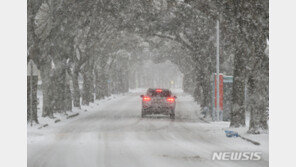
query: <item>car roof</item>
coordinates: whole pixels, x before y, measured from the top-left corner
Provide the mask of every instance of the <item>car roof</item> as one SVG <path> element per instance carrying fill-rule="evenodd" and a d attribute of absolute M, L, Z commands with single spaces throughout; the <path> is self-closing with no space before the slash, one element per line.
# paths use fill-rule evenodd
<path fill-rule="evenodd" d="M 157 88 L 150 88 L 147 90 L 153 90 L 160 89 L 166 91 L 171 91 L 169 89 Z"/>

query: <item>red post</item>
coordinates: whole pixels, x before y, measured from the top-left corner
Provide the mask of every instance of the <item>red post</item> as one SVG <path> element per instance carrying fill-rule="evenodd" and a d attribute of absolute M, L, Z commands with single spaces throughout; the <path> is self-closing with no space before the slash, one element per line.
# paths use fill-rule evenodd
<path fill-rule="evenodd" d="M 218 106 L 220 106 L 220 110 L 218 111 L 223 111 L 223 74 L 220 74 L 219 77 L 219 90 L 220 88 L 219 95 L 220 96 L 219 101 L 220 105 Z M 215 78 L 215 107 L 217 110 L 217 86 L 216 77 Z M 216 74 L 214 75 L 216 76 Z"/>

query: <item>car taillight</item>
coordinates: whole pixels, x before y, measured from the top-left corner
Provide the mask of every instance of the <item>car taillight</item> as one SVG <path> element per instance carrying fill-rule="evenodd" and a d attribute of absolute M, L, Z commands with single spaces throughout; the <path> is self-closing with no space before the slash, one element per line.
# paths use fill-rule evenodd
<path fill-rule="evenodd" d="M 152 99 L 148 96 L 144 96 L 143 99 L 143 101 L 150 101 Z"/>
<path fill-rule="evenodd" d="M 167 100 L 168 102 L 173 103 L 175 100 L 176 99 L 172 97 L 168 97 Z"/>

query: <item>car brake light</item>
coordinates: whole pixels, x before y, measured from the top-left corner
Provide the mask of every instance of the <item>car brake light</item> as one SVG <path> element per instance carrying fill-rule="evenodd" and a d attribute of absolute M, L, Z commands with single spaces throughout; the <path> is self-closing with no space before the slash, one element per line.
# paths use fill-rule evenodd
<path fill-rule="evenodd" d="M 162 91 L 162 89 L 156 89 L 157 94 L 158 93 L 161 93 Z"/>
<path fill-rule="evenodd" d="M 172 97 L 168 97 L 167 100 L 168 102 L 173 103 L 175 100 L 176 99 Z"/>
<path fill-rule="evenodd" d="M 150 101 L 152 99 L 148 96 L 144 96 L 143 99 L 143 101 Z"/>

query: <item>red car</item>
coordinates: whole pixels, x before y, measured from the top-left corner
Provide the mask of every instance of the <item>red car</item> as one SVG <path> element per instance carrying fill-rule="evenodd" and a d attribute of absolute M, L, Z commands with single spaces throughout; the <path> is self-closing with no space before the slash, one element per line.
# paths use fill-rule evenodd
<path fill-rule="evenodd" d="M 162 114 L 169 115 L 171 119 L 174 119 L 175 117 L 175 111 L 176 101 L 174 100 L 178 97 L 172 95 L 171 91 L 167 89 L 155 89 L 149 88 L 146 93 L 145 95 L 141 95 L 140 97 L 142 98 L 142 112 L 141 114 L 142 118 L 146 116 L 147 115 L 158 114 Z"/>

